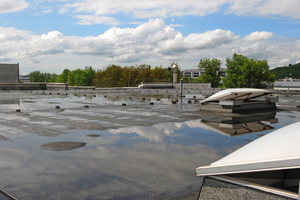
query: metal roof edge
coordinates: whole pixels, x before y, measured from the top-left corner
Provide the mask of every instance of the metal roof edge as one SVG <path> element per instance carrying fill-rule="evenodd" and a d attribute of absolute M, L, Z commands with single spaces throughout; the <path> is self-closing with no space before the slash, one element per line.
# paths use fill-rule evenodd
<path fill-rule="evenodd" d="M 221 175 L 227 174 L 244 173 L 251 172 L 264 171 L 268 171 L 285 169 L 289 169 L 300 168 L 300 158 L 289 159 L 272 161 L 261 162 L 251 163 L 242 164 L 228 165 L 208 166 L 199 167 L 195 169 L 196 175 L 197 176 Z"/>

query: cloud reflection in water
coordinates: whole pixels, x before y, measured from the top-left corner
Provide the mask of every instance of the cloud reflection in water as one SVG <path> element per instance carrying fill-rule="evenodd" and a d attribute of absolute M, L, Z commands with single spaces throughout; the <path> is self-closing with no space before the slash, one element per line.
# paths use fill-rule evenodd
<path fill-rule="evenodd" d="M 166 136 L 172 136 L 173 132 L 180 129 L 185 125 L 191 128 L 203 128 L 206 130 L 211 130 L 202 124 L 198 122 L 200 121 L 198 120 L 192 120 L 194 121 L 189 121 L 181 123 L 177 123 L 169 122 L 157 124 L 149 127 L 141 126 L 126 127 L 117 129 L 113 129 L 109 130 L 109 132 L 116 135 L 117 134 L 125 133 L 129 134 L 131 133 L 135 133 L 140 136 L 147 139 L 151 142 L 163 142 Z"/>

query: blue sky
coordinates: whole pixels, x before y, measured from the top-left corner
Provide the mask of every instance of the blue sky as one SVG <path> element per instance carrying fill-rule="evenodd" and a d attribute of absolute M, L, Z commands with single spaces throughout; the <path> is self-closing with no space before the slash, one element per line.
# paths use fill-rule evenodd
<path fill-rule="evenodd" d="M 243 54 L 251 58 L 266 59 L 271 68 L 300 62 L 300 0 L 281 1 L 277 0 L 216 0 L 206 1 L 202 0 L 194 1 L 189 0 L 185 1 L 174 0 L 156 1 L 118 0 L 114 1 L 84 0 L 75 1 L 61 0 L 2 0 L 0 4 L 0 42 L 1 46 L 0 63 L 20 63 L 20 73 L 25 74 L 35 70 L 60 73 L 66 68 L 73 69 L 91 66 L 96 69 L 101 69 L 110 64 L 126 65 L 145 64 L 167 67 L 173 61 L 177 62 L 182 69 L 191 68 L 196 68 L 200 59 L 204 57 L 221 59 L 223 68 L 225 66 L 225 59 L 231 57 L 233 53 Z"/>

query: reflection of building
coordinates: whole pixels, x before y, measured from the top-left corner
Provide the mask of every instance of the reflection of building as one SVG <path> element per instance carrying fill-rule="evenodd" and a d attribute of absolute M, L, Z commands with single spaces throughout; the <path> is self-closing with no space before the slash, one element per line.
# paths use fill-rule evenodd
<path fill-rule="evenodd" d="M 202 75 L 205 71 L 203 68 L 201 71 L 198 69 L 184 69 L 183 72 L 183 76 L 187 78 L 189 77 L 192 78 L 197 78 Z M 218 72 L 221 76 L 222 77 L 224 78 L 226 74 L 225 72 L 226 68 L 220 68 L 222 69 Z"/>
<path fill-rule="evenodd" d="M 279 123 L 277 118 L 275 118 L 276 114 L 275 112 L 273 113 L 265 113 L 262 115 L 250 115 L 234 117 L 224 116 L 220 116 L 214 115 L 214 117 L 210 116 L 205 116 L 201 119 L 201 123 L 203 124 L 210 129 L 214 130 L 214 131 L 224 135 L 232 137 L 233 136 L 237 136 L 246 134 L 250 134 L 260 132 L 274 129 L 275 128 L 271 126 L 264 122 L 270 122 L 271 124 L 275 123 Z"/>

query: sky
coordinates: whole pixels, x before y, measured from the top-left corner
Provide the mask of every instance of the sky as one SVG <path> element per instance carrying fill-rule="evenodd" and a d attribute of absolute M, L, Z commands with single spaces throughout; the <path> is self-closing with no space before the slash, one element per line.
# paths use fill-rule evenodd
<path fill-rule="evenodd" d="M 270 68 L 289 65 L 300 62 L 300 0 L 196 0 L 150 0 L 116 0 L 112 1 L 104 0 L 0 0 L 0 63 L 20 63 L 20 74 L 27 74 L 35 70 L 60 74 L 66 68 L 72 70 L 89 66 L 100 70 L 111 64 L 126 66 L 130 65 L 149 64 L 153 67 L 157 66 L 168 67 L 172 62 L 176 62 L 182 70 L 196 68 L 201 58 L 217 58 L 221 60 L 222 67 L 226 67 L 226 58 L 231 58 L 234 53 L 240 54 L 259 60 L 267 60 Z"/>

